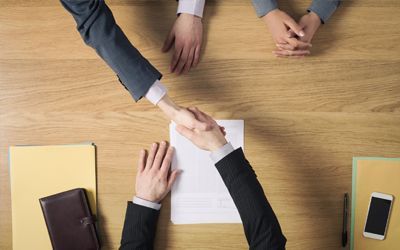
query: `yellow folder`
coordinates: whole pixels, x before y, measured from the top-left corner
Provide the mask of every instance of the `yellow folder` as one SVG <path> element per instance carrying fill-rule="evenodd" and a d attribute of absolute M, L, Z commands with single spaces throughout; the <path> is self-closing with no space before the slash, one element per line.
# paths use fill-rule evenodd
<path fill-rule="evenodd" d="M 12 226 L 13 250 L 39 249 L 41 250 L 52 249 L 50 240 L 41 208 L 39 202 L 39 198 L 75 188 L 86 188 L 87 194 L 92 212 L 96 214 L 96 170 L 95 147 L 93 144 L 81 144 L 77 145 L 41 146 L 11 146 L 9 150 L 10 164 L 11 195 L 12 207 Z"/>
<path fill-rule="evenodd" d="M 385 158 L 363 157 L 354 157 L 353 161 L 352 199 L 351 230 L 351 250 L 395 250 L 400 249 L 400 162 L 400 158 Z M 368 211 L 367 212 L 372 192 L 378 192 L 393 195 L 393 200 L 391 213 L 389 219 L 385 240 L 377 240 L 364 237 L 363 233 Z"/>

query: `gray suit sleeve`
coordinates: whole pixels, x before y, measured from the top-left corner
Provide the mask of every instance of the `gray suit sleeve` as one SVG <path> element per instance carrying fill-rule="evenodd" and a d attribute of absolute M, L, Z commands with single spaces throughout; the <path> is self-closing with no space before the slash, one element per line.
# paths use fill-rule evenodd
<path fill-rule="evenodd" d="M 324 23 L 328 20 L 338 7 L 339 6 L 341 1 L 339 0 L 313 0 L 313 1 L 311 5 L 308 9 L 308 11 L 312 11 L 316 13 L 320 18 L 322 23 Z"/>
<path fill-rule="evenodd" d="M 147 61 L 131 43 L 117 24 L 109 7 L 105 4 L 104 0 L 61 0 L 62 5 L 70 12 L 77 24 L 77 29 L 85 43 L 96 50 L 97 54 L 111 67 L 124 87 L 130 92 L 135 101 L 140 100 L 147 92 L 154 82 L 162 77 L 161 73 Z"/>
<path fill-rule="evenodd" d="M 257 16 L 260 17 L 264 16 L 270 12 L 271 11 L 278 8 L 278 5 L 276 0 L 252 0 L 253 5 L 256 11 Z"/>

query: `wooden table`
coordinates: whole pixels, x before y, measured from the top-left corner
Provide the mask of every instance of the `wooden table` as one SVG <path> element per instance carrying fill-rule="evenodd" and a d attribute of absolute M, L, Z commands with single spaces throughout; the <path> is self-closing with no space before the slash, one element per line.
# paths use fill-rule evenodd
<path fill-rule="evenodd" d="M 256 16 L 250 2 L 240 0 L 208 1 L 204 16 L 205 41 L 200 65 L 188 75 L 178 77 L 167 72 L 171 54 L 161 54 L 160 48 L 175 18 L 176 2 L 171 0 L 149 1 L 108 0 L 118 22 L 129 38 L 152 63 L 164 74 L 163 81 L 168 87 L 170 96 L 181 105 L 198 107 L 219 119 L 245 119 L 245 151 L 257 174 L 288 238 L 287 249 L 340 249 L 343 193 L 351 191 L 351 165 L 353 156 L 371 156 L 400 157 L 400 2 L 396 0 L 362 0 L 345 1 L 329 22 L 322 27 L 313 41 L 312 56 L 300 60 L 278 59 L 271 54 L 274 46 L 267 28 Z M 119 244 L 127 200 L 133 196 L 138 151 L 156 141 L 168 138 L 168 120 L 154 107 L 145 100 L 135 104 L 129 94 L 119 83 L 114 74 L 97 56 L 94 51 L 84 45 L 75 29 L 74 21 L 58 2 L 53 0 L 8 1 L 0 0 L 0 249 L 12 249 L 11 206 L 8 161 L 8 146 L 19 144 L 63 144 L 93 141 L 98 147 L 98 200 L 101 238 L 106 249 L 116 249 Z M 169 196 L 164 202 L 157 232 L 156 249 L 246 249 L 247 245 L 241 225 L 172 225 L 169 219 L 170 201 Z M 282 1 L 281 6 L 297 18 L 304 12 L 309 1 Z"/>

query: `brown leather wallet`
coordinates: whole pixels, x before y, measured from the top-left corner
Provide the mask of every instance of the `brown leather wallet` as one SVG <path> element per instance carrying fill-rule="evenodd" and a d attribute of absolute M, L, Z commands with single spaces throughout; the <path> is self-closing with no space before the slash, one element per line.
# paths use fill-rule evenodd
<path fill-rule="evenodd" d="M 95 224 L 95 218 L 93 217 L 89 207 L 86 195 L 85 190 L 81 188 L 71 190 L 67 191 L 39 199 L 44 216 L 53 249 L 57 250 L 88 249 L 86 250 L 100 249 L 100 245 L 96 231 Z"/>

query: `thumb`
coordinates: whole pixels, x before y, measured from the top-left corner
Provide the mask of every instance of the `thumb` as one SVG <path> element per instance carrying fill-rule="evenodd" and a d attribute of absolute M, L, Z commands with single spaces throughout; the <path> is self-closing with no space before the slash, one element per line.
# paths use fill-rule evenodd
<path fill-rule="evenodd" d="M 170 50 L 173 44 L 174 40 L 174 32 L 175 31 L 171 30 L 168 35 L 164 43 L 162 48 L 162 52 L 164 52 L 164 53 Z"/>
<path fill-rule="evenodd" d="M 304 31 L 303 31 L 301 26 L 294 21 L 293 19 L 288 19 L 290 20 L 286 20 L 285 23 L 297 36 L 302 37 L 305 35 Z"/>
<path fill-rule="evenodd" d="M 190 140 L 194 137 L 194 131 L 191 131 L 193 130 L 187 128 L 187 127 L 181 125 L 177 125 L 176 127 L 176 131 L 182 135 L 183 136 Z"/>
<path fill-rule="evenodd" d="M 168 190 L 171 190 L 172 187 L 175 182 L 177 177 L 182 171 L 178 169 L 176 169 L 172 171 L 169 177 L 168 184 Z"/>

